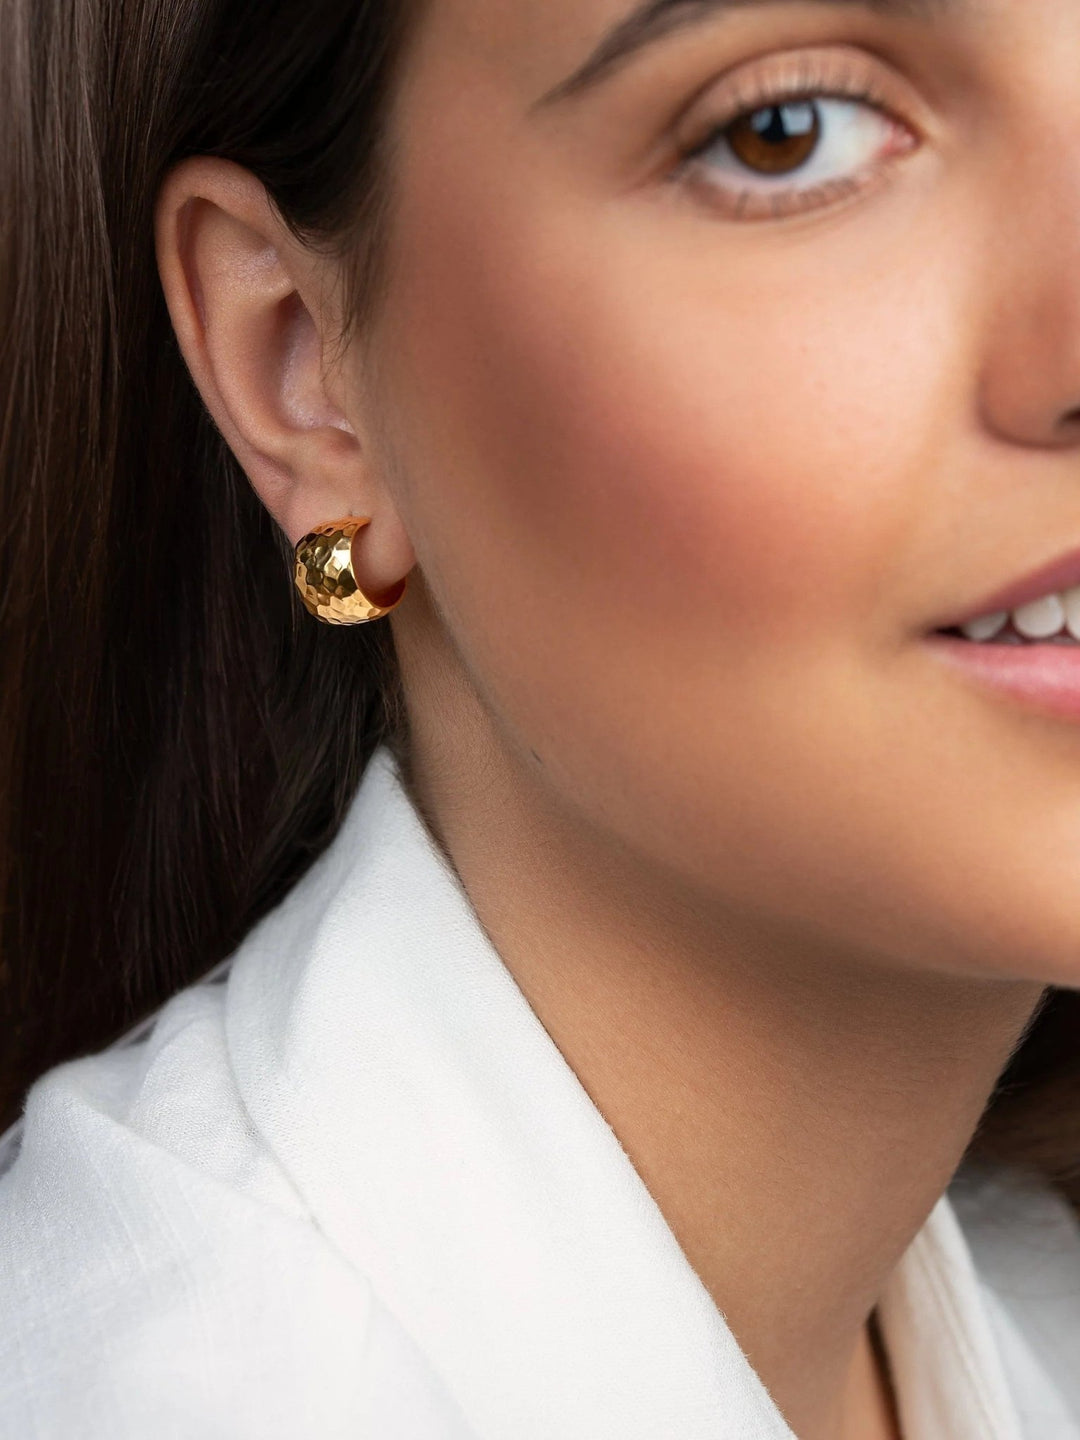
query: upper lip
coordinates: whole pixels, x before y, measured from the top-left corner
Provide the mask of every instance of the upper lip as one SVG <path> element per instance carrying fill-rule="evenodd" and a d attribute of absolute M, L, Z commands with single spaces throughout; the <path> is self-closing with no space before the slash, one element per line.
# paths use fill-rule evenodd
<path fill-rule="evenodd" d="M 982 616 L 1011 611 L 1031 601 L 1036 600 L 1055 592 L 1059 593 L 1080 585 L 1080 546 L 1032 571 L 1022 578 L 994 592 L 967 609 L 957 618 L 949 622 L 950 628 L 962 625 Z"/>

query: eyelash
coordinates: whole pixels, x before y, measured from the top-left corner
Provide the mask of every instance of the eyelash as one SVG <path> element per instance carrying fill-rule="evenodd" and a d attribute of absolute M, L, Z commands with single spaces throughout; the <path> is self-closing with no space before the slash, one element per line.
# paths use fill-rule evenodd
<path fill-rule="evenodd" d="M 683 150 L 673 180 L 690 184 L 705 167 L 698 162 L 734 123 L 760 110 L 816 100 L 833 99 L 863 104 L 872 109 L 899 132 L 903 127 L 882 93 L 850 64 L 832 68 L 816 57 L 799 56 L 797 73 L 787 78 L 752 77 L 745 91 L 737 87 L 719 120 L 713 121 L 703 139 Z M 881 162 L 873 162 L 856 176 L 826 181 L 800 189 L 789 185 L 785 189 L 768 193 L 747 188 L 736 192 L 712 179 L 699 182 L 714 204 L 719 193 L 723 209 L 735 218 L 746 218 L 746 207 L 755 200 L 766 203 L 766 218 L 780 218 L 784 215 L 821 207 L 834 200 L 860 192 L 874 182 Z"/>

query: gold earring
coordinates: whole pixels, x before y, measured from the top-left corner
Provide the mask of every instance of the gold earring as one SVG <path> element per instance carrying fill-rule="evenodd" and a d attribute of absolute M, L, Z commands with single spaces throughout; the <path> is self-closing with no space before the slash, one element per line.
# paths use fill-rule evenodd
<path fill-rule="evenodd" d="M 302 537 L 295 547 L 295 582 L 307 610 L 318 619 L 331 624 L 344 625 L 361 623 L 381 617 L 394 608 L 403 596 L 407 578 L 402 579 L 389 604 L 379 605 L 365 596 L 359 587 L 352 565 L 352 543 L 354 534 L 372 518 L 351 516 L 317 526 Z"/>

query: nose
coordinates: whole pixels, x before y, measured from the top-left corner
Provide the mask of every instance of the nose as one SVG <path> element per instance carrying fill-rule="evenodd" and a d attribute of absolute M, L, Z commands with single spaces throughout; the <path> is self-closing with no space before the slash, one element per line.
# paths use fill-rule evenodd
<path fill-rule="evenodd" d="M 982 417 L 987 427 L 1014 444 L 1055 450 L 1080 445 L 1080 149 L 1074 139 L 1080 124 L 1080 72 L 1079 68 L 1066 96 L 1060 96 L 1056 114 L 1048 114 L 1041 125 L 1013 138 L 1019 149 L 1001 169 L 982 258 L 976 261 L 985 279 L 986 323 L 980 390 Z"/>

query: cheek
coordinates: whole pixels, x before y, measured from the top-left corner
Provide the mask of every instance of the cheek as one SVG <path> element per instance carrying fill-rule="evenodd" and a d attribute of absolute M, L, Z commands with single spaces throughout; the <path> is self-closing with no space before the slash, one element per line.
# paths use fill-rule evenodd
<path fill-rule="evenodd" d="M 928 371 L 925 342 L 903 335 L 911 300 L 900 293 L 845 302 L 846 288 L 760 265 L 752 275 L 728 274 L 707 256 L 670 254 L 677 221 L 651 215 L 576 222 L 549 201 L 529 226 L 484 203 L 485 224 L 469 224 L 470 205 L 462 198 L 411 222 L 411 234 L 440 236 L 403 263 L 393 314 L 397 398 L 411 407 L 398 430 L 412 450 L 406 467 L 425 487 L 417 524 L 429 531 L 423 547 L 471 632 L 489 607 L 543 650 L 552 619 L 580 609 L 597 648 L 662 646 L 723 657 L 725 664 L 761 663 L 763 641 L 788 664 L 792 647 L 809 637 L 830 643 L 879 602 L 881 574 L 923 501 L 904 473 L 917 473 L 914 405 L 939 383 Z"/>
<path fill-rule="evenodd" d="M 947 270 L 913 276 L 893 216 L 882 215 L 880 236 L 856 226 L 857 240 L 758 246 L 643 199 L 600 202 L 553 183 L 509 179 L 506 164 L 461 166 L 433 144 L 441 164 L 414 168 L 399 209 L 395 277 L 378 338 L 381 403 L 410 532 L 427 579 L 475 683 L 519 753 L 541 752 L 553 784 L 582 811 L 679 866 L 711 872 L 737 849 L 745 857 L 747 885 L 772 885 L 786 836 L 796 849 L 786 869 L 798 875 L 808 833 L 842 872 L 866 850 L 849 835 L 844 817 L 896 768 L 890 757 L 910 709 L 893 661 L 913 615 L 898 583 L 927 514 L 949 413 L 955 422 L 957 354 L 939 339 L 952 327 Z"/>

